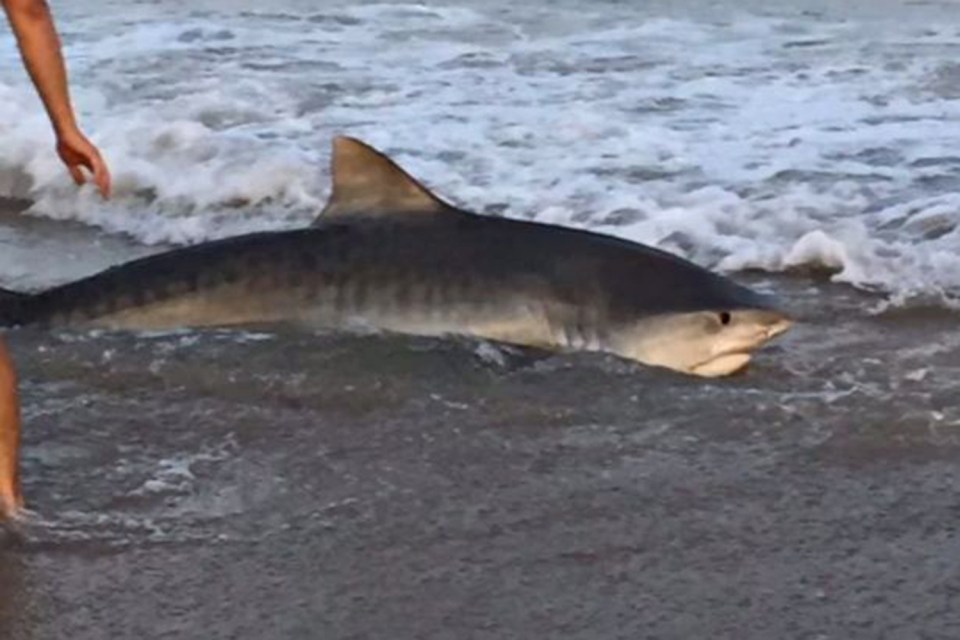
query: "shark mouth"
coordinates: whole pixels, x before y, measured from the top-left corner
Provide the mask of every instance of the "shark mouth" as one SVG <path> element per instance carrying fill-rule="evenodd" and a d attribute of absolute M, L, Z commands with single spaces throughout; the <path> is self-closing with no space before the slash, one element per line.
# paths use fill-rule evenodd
<path fill-rule="evenodd" d="M 690 373 L 704 377 L 717 377 L 735 374 L 744 370 L 748 365 L 751 359 L 753 350 L 761 347 L 775 337 L 783 333 L 793 325 L 792 321 L 785 319 L 765 329 L 752 346 L 722 353 L 691 367 Z"/>
<path fill-rule="evenodd" d="M 692 374 L 704 377 L 718 377 L 734 374 L 746 368 L 752 356 L 750 352 L 733 352 L 717 356 L 709 360 L 694 366 L 690 371 Z"/>

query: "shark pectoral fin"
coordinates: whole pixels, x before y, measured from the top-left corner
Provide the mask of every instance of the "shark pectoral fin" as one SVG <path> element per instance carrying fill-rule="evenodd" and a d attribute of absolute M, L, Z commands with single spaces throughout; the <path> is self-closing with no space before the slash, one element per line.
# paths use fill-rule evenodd
<path fill-rule="evenodd" d="M 385 155 L 355 138 L 339 136 L 334 139 L 331 165 L 332 183 L 332 192 L 327 204 L 315 223 L 327 218 L 350 215 L 373 216 L 434 213 L 457 210 L 434 194 Z"/>

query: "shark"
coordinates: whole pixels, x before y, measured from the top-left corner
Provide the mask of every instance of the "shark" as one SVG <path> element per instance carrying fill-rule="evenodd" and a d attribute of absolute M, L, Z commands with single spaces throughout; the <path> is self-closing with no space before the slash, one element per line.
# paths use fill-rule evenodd
<path fill-rule="evenodd" d="M 326 206 L 311 227 L 249 234 L 183 247 L 127 262 L 75 281 L 34 293 L 0 290 L 0 326 L 83 327 L 149 332 L 185 328 L 287 325 L 308 330 L 377 331 L 426 336 L 464 336 L 553 351 L 598 351 L 696 376 L 719 377 L 744 370 L 757 350 L 790 328 L 793 322 L 774 299 L 681 257 L 650 246 L 590 230 L 469 212 L 441 198 L 384 154 L 357 139 L 343 136 L 334 139 L 331 165 L 332 189 Z"/>

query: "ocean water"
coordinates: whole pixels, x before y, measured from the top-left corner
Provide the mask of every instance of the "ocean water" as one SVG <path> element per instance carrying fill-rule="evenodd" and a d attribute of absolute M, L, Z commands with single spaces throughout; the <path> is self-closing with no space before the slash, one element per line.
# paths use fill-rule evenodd
<path fill-rule="evenodd" d="M 117 197 L 105 206 L 89 188 L 77 194 L 49 149 L 50 133 L 7 37 L 0 54 L 0 196 L 30 199 L 30 215 L 80 221 L 148 243 L 187 243 L 249 231 L 304 225 L 320 209 L 328 190 L 327 166 L 331 136 L 347 133 L 379 146 L 441 194 L 476 211 L 590 227 L 660 246 L 722 270 L 826 272 L 835 280 L 886 294 L 894 304 L 956 305 L 960 289 L 960 153 L 960 13 L 955 2 L 886 2 L 854 7 L 833 3 L 614 2 L 506 2 L 388 3 L 279 0 L 267 8 L 244 2 L 79 2 L 57 6 L 82 122 L 113 164 Z"/>
<path fill-rule="evenodd" d="M 23 482 L 32 516 L 14 531 L 0 530 L 0 638 L 483 638 L 954 639 L 960 636 L 960 543 L 955 526 L 960 513 L 960 331 L 960 2 L 885 0 L 869 3 L 704 0 L 373 3 L 306 0 L 188 2 L 53 1 L 66 46 L 75 101 L 84 126 L 112 163 L 117 195 L 105 204 L 90 187 L 77 191 L 53 154 L 51 134 L 9 38 L 0 38 L 0 287 L 45 287 L 169 245 L 309 223 L 326 200 L 330 141 L 337 133 L 357 136 L 383 149 L 444 197 L 478 212 L 586 227 L 654 244 L 782 297 L 799 324 L 759 353 L 746 374 L 725 380 L 691 379 L 596 354 L 544 354 L 468 340 L 276 332 L 196 331 L 148 334 L 20 329 L 5 334 L 21 371 L 24 419 Z"/>

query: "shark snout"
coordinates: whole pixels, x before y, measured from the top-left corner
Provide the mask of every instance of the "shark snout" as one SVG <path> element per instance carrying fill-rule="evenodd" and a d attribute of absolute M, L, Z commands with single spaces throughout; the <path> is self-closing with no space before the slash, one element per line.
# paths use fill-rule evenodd
<path fill-rule="evenodd" d="M 794 323 L 793 320 L 785 316 L 781 316 L 766 327 L 765 328 L 766 340 L 772 339 L 784 333 L 792 327 Z"/>
<path fill-rule="evenodd" d="M 749 312 L 744 314 L 742 324 L 738 327 L 734 327 L 732 331 L 716 342 L 711 350 L 713 357 L 727 356 L 733 354 L 748 354 L 753 351 L 760 348 L 773 339 L 789 330 L 794 324 L 793 320 L 786 316 L 775 312 Z"/>
<path fill-rule="evenodd" d="M 794 320 L 782 312 L 774 310 L 758 310 L 756 311 L 746 311 L 741 313 L 742 327 L 748 328 L 757 345 L 758 346 L 786 332 L 793 326 Z"/>
<path fill-rule="evenodd" d="M 745 369 L 751 360 L 753 351 L 760 348 L 774 338 L 784 333 L 793 325 L 793 321 L 788 317 L 773 313 L 754 318 L 753 326 L 748 325 L 742 328 L 739 336 L 717 343 L 712 350 L 712 357 L 693 366 L 689 372 L 703 377 L 715 377 L 729 375 Z"/>

